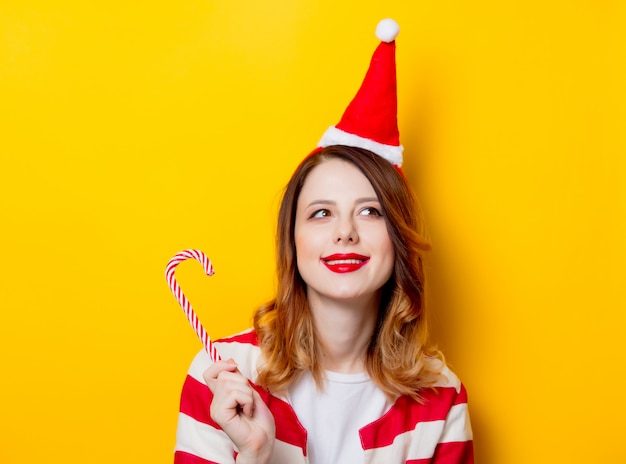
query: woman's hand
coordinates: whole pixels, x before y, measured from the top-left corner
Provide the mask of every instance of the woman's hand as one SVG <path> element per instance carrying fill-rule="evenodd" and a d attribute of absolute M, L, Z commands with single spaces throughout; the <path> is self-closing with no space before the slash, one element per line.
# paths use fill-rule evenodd
<path fill-rule="evenodd" d="M 210 409 L 211 418 L 216 422 L 229 437 L 238 450 L 237 463 L 251 462 L 258 463 L 268 462 L 271 455 L 275 436 L 275 426 L 274 419 L 269 409 L 259 395 L 251 386 L 248 380 L 240 374 L 234 361 L 229 360 L 216 362 L 208 369 L 203 374 L 204 379 L 214 396 Z"/>

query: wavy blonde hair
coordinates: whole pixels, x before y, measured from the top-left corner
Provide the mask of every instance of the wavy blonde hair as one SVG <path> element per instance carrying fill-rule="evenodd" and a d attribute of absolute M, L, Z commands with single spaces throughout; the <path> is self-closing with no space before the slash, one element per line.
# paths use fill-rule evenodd
<path fill-rule="evenodd" d="M 324 376 L 313 322 L 306 298 L 306 285 L 297 269 L 294 233 L 297 200 L 308 174 L 318 165 L 331 158 L 341 159 L 356 166 L 372 184 L 381 204 L 389 235 L 395 249 L 395 263 L 392 275 L 382 288 L 377 324 L 368 347 L 366 368 L 373 381 L 390 399 L 407 394 L 418 401 L 420 390 L 432 386 L 440 378 L 444 355 L 429 343 L 426 322 L 424 291 L 423 253 L 431 248 L 425 237 L 422 216 L 411 189 L 403 175 L 386 160 L 364 149 L 342 146 L 330 146 L 310 155 L 299 165 L 287 186 L 280 206 L 277 229 L 277 290 L 275 298 L 258 309 L 254 315 L 254 325 L 262 354 L 257 383 L 277 392 L 284 392 L 305 370 L 310 370 L 319 388 L 323 385 Z"/>

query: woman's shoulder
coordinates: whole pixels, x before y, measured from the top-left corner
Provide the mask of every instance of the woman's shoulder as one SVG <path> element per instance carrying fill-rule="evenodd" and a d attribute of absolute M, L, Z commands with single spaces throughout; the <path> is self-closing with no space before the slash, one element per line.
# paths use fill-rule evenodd
<path fill-rule="evenodd" d="M 462 382 L 455 372 L 443 361 L 441 361 L 441 369 L 437 380 L 432 387 L 420 391 L 420 396 L 426 403 L 437 404 L 441 407 L 444 407 L 446 410 L 455 406 L 463 405 L 467 405 L 467 392 Z"/>
<path fill-rule="evenodd" d="M 434 386 L 440 388 L 454 388 L 458 393 L 463 387 L 461 380 L 445 362 L 441 361 L 441 367 L 439 379 Z"/>
<path fill-rule="evenodd" d="M 260 352 L 256 333 L 251 329 L 233 335 L 213 341 L 213 343 L 219 355 L 223 359 L 233 359 L 238 365 L 240 372 L 245 376 L 250 379 L 256 378 L 256 365 Z M 202 350 L 194 357 L 189 370 L 189 374 L 199 379 L 202 379 L 202 374 L 213 362 L 206 351 Z"/>
<path fill-rule="evenodd" d="M 249 345 L 258 347 L 258 338 L 256 332 L 251 328 L 231 336 L 219 339 L 213 342 L 217 345 L 230 344 L 236 344 Z"/>

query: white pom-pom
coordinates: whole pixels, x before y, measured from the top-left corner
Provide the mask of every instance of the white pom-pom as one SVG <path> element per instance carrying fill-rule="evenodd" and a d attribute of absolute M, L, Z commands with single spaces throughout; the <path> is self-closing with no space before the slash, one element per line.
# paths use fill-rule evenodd
<path fill-rule="evenodd" d="M 384 19 L 379 22 L 376 29 L 376 35 L 378 39 L 384 42 L 388 43 L 393 41 L 398 36 L 399 32 L 399 26 L 393 19 Z"/>

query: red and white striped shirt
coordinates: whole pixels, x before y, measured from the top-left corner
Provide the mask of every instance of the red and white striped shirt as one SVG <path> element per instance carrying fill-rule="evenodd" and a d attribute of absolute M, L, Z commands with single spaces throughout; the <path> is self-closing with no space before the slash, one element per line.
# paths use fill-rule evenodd
<path fill-rule="evenodd" d="M 419 403 L 406 396 L 399 397 L 395 402 L 381 417 L 361 428 L 359 432 L 365 464 L 473 464 L 473 441 L 467 406 L 467 397 L 465 389 L 456 376 L 446 367 L 443 372 L 444 380 L 433 388 L 421 391 L 423 402 Z M 212 395 L 201 375 L 212 364 L 209 356 L 203 351 L 196 356 L 191 365 L 182 390 L 174 464 L 222 464 L 235 462 L 236 450 L 228 437 L 211 418 L 209 412 Z M 257 390 L 273 414 L 276 426 L 276 435 L 271 464 L 307 464 L 307 433 L 286 398 L 273 395 L 258 386 Z M 250 331 L 214 342 L 222 358 L 235 360 L 241 373 L 254 382 L 257 376 L 256 367 L 260 353 L 255 332 Z"/>

